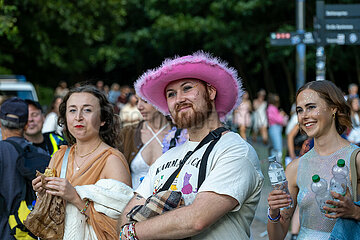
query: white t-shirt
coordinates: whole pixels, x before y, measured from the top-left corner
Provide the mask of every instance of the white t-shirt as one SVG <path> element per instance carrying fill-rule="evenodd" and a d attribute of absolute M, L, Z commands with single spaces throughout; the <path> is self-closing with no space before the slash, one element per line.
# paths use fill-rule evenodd
<path fill-rule="evenodd" d="M 182 191 L 186 206 L 191 204 L 196 196 L 197 192 L 214 192 L 218 194 L 227 195 L 232 197 L 237 200 L 239 204 L 233 211 L 229 212 L 212 226 L 191 239 L 249 239 L 250 235 L 250 226 L 254 216 L 256 208 L 260 199 L 260 194 L 264 178 L 262 174 L 258 157 L 253 147 L 246 142 L 237 133 L 229 132 L 222 136 L 209 155 L 205 180 L 199 189 L 197 189 L 197 183 L 200 164 L 201 159 L 209 143 L 198 150 L 189 158 L 171 187 L 172 191 Z M 181 145 L 171 149 L 162 155 L 150 168 L 150 169 L 139 188 L 135 191 L 146 198 L 150 196 L 161 188 L 166 181 L 178 167 L 180 161 L 188 151 L 194 150 L 199 143 L 188 141 Z"/>

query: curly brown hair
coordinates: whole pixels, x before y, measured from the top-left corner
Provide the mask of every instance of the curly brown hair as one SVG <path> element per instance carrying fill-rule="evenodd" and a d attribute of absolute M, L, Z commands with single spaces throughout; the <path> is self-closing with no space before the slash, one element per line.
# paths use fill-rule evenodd
<path fill-rule="evenodd" d="M 348 128 L 352 128 L 351 117 L 351 109 L 348 103 L 346 102 L 342 92 L 335 84 L 331 82 L 326 80 L 316 81 L 309 82 L 304 85 L 297 91 L 296 96 L 296 100 L 299 94 L 299 93 L 306 89 L 310 89 L 317 92 L 322 99 L 327 103 L 328 107 L 335 108 L 337 109 L 335 120 L 335 124 L 337 132 L 341 135 Z"/>
<path fill-rule="evenodd" d="M 85 85 L 78 87 L 72 88 L 65 96 L 62 102 L 59 107 L 59 114 L 58 123 L 60 126 L 64 126 L 64 134 L 69 144 L 72 145 L 77 142 L 76 141 L 75 137 L 70 133 L 67 127 L 66 114 L 66 105 L 69 98 L 73 93 L 89 93 L 95 96 L 99 100 L 99 104 L 101 109 L 100 116 L 101 121 L 106 123 L 100 127 L 99 134 L 102 141 L 111 146 L 118 149 L 120 146 L 120 139 L 119 135 L 120 129 L 120 120 L 118 116 L 114 114 L 113 106 L 108 100 L 106 96 L 94 86 L 90 85 Z"/>

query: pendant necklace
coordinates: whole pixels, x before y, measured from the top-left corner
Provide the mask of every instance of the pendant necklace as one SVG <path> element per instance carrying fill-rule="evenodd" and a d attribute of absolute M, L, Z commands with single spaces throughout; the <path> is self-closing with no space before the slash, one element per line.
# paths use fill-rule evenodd
<path fill-rule="evenodd" d="M 75 152 L 80 158 L 84 158 L 84 157 L 88 156 L 94 152 L 98 149 L 102 142 L 100 139 L 99 143 L 94 149 L 87 153 L 83 155 L 78 154 L 77 148 L 77 144 L 75 147 Z M 79 171 L 81 166 L 85 163 L 85 161 L 80 165 L 78 165 L 75 159 L 74 160 L 76 167 L 76 171 Z"/>

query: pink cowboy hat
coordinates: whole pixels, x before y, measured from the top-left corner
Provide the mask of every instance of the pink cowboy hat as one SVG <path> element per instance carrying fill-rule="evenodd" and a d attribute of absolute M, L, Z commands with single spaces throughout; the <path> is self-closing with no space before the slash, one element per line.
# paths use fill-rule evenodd
<path fill-rule="evenodd" d="M 224 120 L 225 116 L 236 108 L 241 102 L 243 93 L 241 80 L 238 76 L 236 70 L 228 66 L 227 63 L 217 58 L 213 57 L 209 54 L 202 51 L 199 51 L 194 54 L 182 57 L 176 57 L 173 59 L 166 59 L 159 68 L 147 71 L 135 82 L 134 86 L 136 91 L 139 96 L 151 104 L 165 115 L 170 115 L 165 94 L 165 90 L 168 84 L 173 81 L 188 78 L 198 79 L 210 84 L 216 88 L 217 92 L 215 103 L 216 110 L 221 120 Z"/>

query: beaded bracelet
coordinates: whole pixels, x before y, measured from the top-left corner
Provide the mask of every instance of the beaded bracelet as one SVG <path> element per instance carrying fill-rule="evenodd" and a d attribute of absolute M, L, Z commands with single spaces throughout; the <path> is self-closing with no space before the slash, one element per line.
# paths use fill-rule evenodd
<path fill-rule="evenodd" d="M 87 199 L 85 203 L 85 207 L 81 210 L 80 211 L 81 214 L 86 215 L 85 213 L 89 206 L 90 202 L 88 199 Z"/>
<path fill-rule="evenodd" d="M 272 222 L 277 223 L 280 219 L 281 217 L 280 210 L 279 213 L 275 218 L 272 218 L 270 215 L 270 206 L 268 209 L 268 219 Z"/>
<path fill-rule="evenodd" d="M 135 228 L 135 223 L 129 223 L 131 224 L 127 224 L 123 225 L 122 229 L 120 233 L 120 240 L 124 239 L 127 240 L 139 240 L 136 235 Z M 127 227 L 127 232 L 126 230 Z"/>
<path fill-rule="evenodd" d="M 131 239 L 134 240 L 138 240 L 137 235 L 136 237 L 135 226 L 136 223 L 131 223 L 129 226 L 128 231 L 130 232 L 128 232 Z"/>

